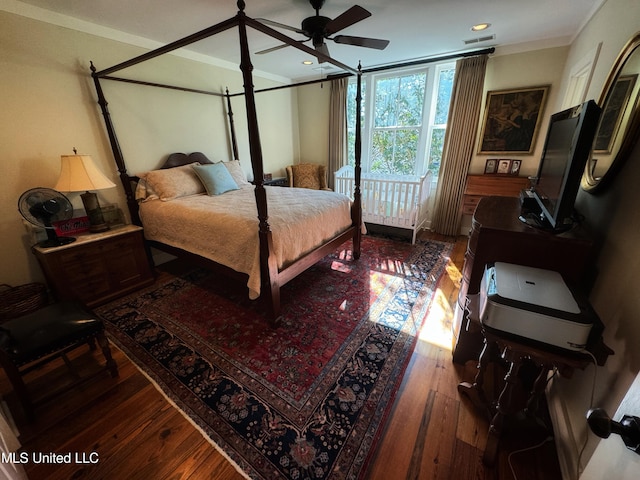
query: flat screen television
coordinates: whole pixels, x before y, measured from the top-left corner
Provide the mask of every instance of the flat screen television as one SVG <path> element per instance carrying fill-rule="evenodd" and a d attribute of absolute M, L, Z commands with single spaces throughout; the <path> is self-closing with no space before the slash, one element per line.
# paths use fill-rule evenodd
<path fill-rule="evenodd" d="M 540 209 L 538 221 L 540 227 L 557 231 L 561 231 L 571 228 L 575 221 L 574 205 L 585 166 L 592 149 L 593 140 L 598 125 L 601 109 L 594 101 L 590 100 L 580 105 L 556 113 L 551 116 L 543 151 L 536 178 L 536 182 L 532 193 Z"/>

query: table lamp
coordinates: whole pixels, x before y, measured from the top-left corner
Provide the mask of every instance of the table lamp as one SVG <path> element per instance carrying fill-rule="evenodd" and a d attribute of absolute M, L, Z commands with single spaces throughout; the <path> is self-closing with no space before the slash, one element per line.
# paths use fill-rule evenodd
<path fill-rule="evenodd" d="M 109 226 L 105 221 L 96 193 L 91 192 L 88 190 L 100 190 L 117 186 L 105 176 L 97 167 L 89 155 L 78 155 L 74 148 L 74 155 L 61 155 L 61 171 L 55 189 L 62 192 L 76 192 L 85 191 L 81 196 L 90 224 L 89 230 L 92 232 L 102 232 L 108 230 Z"/>

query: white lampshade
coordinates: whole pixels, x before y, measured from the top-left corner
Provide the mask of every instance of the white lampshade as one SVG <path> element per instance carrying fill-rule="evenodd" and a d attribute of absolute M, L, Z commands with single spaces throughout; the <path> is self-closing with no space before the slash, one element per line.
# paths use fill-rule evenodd
<path fill-rule="evenodd" d="M 54 188 L 59 191 L 66 192 L 73 192 L 105 189 L 117 186 L 103 174 L 97 167 L 90 156 L 86 155 L 61 155 L 61 170 L 59 178 Z"/>

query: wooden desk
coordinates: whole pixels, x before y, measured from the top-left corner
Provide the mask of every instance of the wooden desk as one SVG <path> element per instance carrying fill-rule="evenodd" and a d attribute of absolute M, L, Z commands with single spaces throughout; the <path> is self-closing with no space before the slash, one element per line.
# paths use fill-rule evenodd
<path fill-rule="evenodd" d="M 476 361 L 482 349 L 483 339 L 480 329 L 467 321 L 465 311 L 465 302 L 468 294 L 478 294 L 485 267 L 488 263 L 499 261 L 556 271 L 562 275 L 566 282 L 579 287 L 584 293 L 590 290 L 593 275 L 591 271 L 595 255 L 594 244 L 588 232 L 581 228 L 576 228 L 561 234 L 554 234 L 540 230 L 525 224 L 518 219 L 520 212 L 520 203 L 518 198 L 506 197 L 482 197 L 474 213 L 463 269 L 461 284 L 453 325 L 453 361 L 461 365 L 470 360 Z"/>

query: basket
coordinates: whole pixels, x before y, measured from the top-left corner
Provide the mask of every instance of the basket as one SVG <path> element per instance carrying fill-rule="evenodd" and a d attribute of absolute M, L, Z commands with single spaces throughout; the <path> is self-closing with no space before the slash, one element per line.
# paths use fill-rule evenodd
<path fill-rule="evenodd" d="M 4 284 L 0 284 L 0 323 L 10 319 L 24 315 L 36 310 L 48 304 L 48 298 L 46 286 L 41 283 L 31 283 L 15 287 Z"/>

